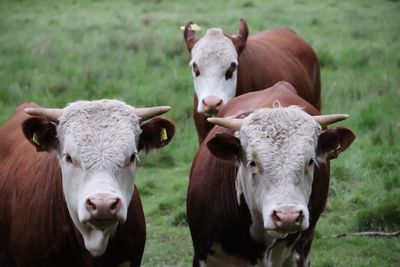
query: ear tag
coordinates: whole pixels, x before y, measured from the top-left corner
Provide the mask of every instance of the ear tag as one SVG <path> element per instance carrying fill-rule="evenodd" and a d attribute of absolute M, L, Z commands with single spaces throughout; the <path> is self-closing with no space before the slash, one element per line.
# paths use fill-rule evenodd
<path fill-rule="evenodd" d="M 38 136 L 36 132 L 35 131 L 32 137 L 32 142 L 33 142 L 39 146 L 40 146 L 40 144 L 38 140 Z"/>
<path fill-rule="evenodd" d="M 163 142 L 168 139 L 168 137 L 167 132 L 165 128 L 162 128 L 161 133 L 161 142 Z"/>
<path fill-rule="evenodd" d="M 194 23 L 190 25 L 189 30 L 190 30 L 194 32 L 199 31 L 201 30 L 200 26 Z M 181 26 L 180 29 L 183 30 L 184 30 L 185 26 Z"/>

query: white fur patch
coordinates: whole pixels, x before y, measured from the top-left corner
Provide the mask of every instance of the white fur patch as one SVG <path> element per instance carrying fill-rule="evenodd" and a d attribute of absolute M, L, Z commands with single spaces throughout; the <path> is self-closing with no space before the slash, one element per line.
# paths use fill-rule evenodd
<path fill-rule="evenodd" d="M 190 67 L 195 62 L 200 72 L 198 77 L 193 73 L 195 92 L 197 96 L 199 104 L 197 108 L 198 112 L 202 113 L 204 110 L 201 102 L 208 96 L 215 96 L 221 99 L 224 105 L 232 99 L 236 95 L 237 73 L 237 69 L 233 73 L 232 78 L 226 80 L 225 75 L 232 62 L 238 65 L 238 54 L 231 40 L 224 35 L 222 29 L 216 28 L 210 28 L 207 32 L 195 45 L 191 51 L 192 59 L 190 63 Z"/>
<path fill-rule="evenodd" d="M 85 223 L 90 217 L 86 208 L 86 200 L 90 197 L 97 194 L 106 194 L 119 199 L 122 206 L 117 215 L 119 221 L 126 221 L 127 208 L 131 200 L 134 188 L 136 167 L 135 163 L 130 164 L 130 156 L 137 151 L 137 146 L 141 130 L 139 124 L 139 119 L 133 112 L 133 107 L 116 100 L 100 100 L 98 101 L 79 101 L 71 104 L 66 107 L 57 127 L 57 136 L 59 141 L 58 156 L 62 172 L 63 188 L 66 201 L 72 220 L 83 236 L 86 247 L 94 257 L 103 254 L 107 247 L 109 237 L 113 235 L 117 227 L 117 223 L 102 230 L 96 229 L 89 223 Z M 68 162 L 65 157 L 65 153 L 71 156 L 73 163 Z"/>
<path fill-rule="evenodd" d="M 251 230 L 253 237 L 258 240 L 263 239 L 267 242 L 271 242 L 268 237 L 272 238 L 282 238 L 287 235 L 273 231 L 276 227 L 272 219 L 273 211 L 282 206 L 291 207 L 302 212 L 304 219 L 301 226 L 304 231 L 308 226 L 308 210 L 307 206 L 312 187 L 313 171 L 313 166 L 309 166 L 310 159 L 314 159 L 318 138 L 321 132 L 321 127 L 314 119 L 300 108 L 295 106 L 281 108 L 276 104 L 276 108 L 260 109 L 246 117 L 241 128 L 237 135 L 240 139 L 245 159 L 240 165 L 237 178 L 237 185 L 242 185 L 237 189 L 242 191 L 249 207 L 253 222 Z"/>

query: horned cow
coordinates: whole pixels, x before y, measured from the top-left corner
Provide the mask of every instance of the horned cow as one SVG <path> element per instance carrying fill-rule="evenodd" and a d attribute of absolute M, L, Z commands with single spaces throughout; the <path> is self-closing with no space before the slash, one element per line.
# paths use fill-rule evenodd
<path fill-rule="evenodd" d="M 175 132 L 175 125 L 168 120 L 157 116 L 168 111 L 170 107 L 160 107 L 136 109 L 120 101 L 115 100 L 76 101 L 63 109 L 44 109 L 32 103 L 24 103 L 0 130 L 0 264 L 15 266 L 116 266 L 125 262 L 133 266 L 140 266 L 146 235 L 144 216 L 139 194 L 135 186 L 136 164 L 139 151 L 162 147 L 169 143 Z"/>
<path fill-rule="evenodd" d="M 309 262 L 309 252 L 316 223 L 325 206 L 328 193 L 330 159 L 334 158 L 348 147 L 356 137 L 350 129 L 341 126 L 325 129 L 328 124 L 348 118 L 343 114 L 320 115 L 317 109 L 296 94 L 295 88 L 286 82 L 281 82 L 267 89 L 242 95 L 229 102 L 219 113 L 220 118 L 209 118 L 210 122 L 217 125 L 213 128 L 199 148 L 192 165 L 187 196 L 187 213 L 194 249 L 193 266 L 306 266 Z"/>
<path fill-rule="evenodd" d="M 193 115 L 200 143 L 211 129 L 213 125 L 207 122 L 207 117 L 213 116 L 234 97 L 249 92 L 260 90 L 269 87 L 282 80 L 290 82 L 296 89 L 299 95 L 319 110 L 321 106 L 320 99 L 320 69 L 318 60 L 313 48 L 292 30 L 283 28 L 277 28 L 266 31 L 259 32 L 249 36 L 247 22 L 241 18 L 238 34 L 226 35 L 221 28 L 210 28 L 202 38 L 197 39 L 190 27 L 193 22 L 188 22 L 184 29 L 184 39 L 188 50 L 191 54 L 190 66 L 192 70 L 195 91 L 194 100 Z"/>

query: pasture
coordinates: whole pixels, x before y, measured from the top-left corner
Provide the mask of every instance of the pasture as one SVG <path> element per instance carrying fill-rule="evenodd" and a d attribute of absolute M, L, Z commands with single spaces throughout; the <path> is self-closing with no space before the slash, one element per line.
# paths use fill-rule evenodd
<path fill-rule="evenodd" d="M 338 266 L 397 266 L 400 262 L 400 238 L 347 237 L 337 238 L 335 234 L 362 231 L 400 231 L 400 52 L 400 1 L 392 0 L 374 1 L 370 0 L 328 1 L 308 0 L 268 1 L 260 0 L 232 1 L 136 0 L 98 1 L 82 0 L 60 1 L 41 0 L 35 1 L 2 1 L 0 3 L 0 124 L 4 124 L 19 104 L 27 100 L 49 107 L 63 107 L 66 103 L 80 99 L 118 98 L 134 106 L 170 105 L 174 108 L 165 116 L 173 119 L 177 126 L 177 134 L 171 144 L 164 149 L 140 156 L 137 181 L 146 215 L 147 227 L 147 240 L 142 266 L 191 266 L 192 246 L 185 213 L 186 190 L 191 162 L 197 148 L 197 137 L 192 119 L 193 82 L 188 64 L 190 58 L 183 41 L 180 26 L 191 19 L 202 27 L 201 36 L 208 27 L 219 26 L 229 33 L 237 32 L 240 17 L 247 18 L 250 33 L 274 27 L 288 27 L 293 29 L 313 46 L 319 56 L 321 67 L 323 113 L 348 113 L 351 117 L 340 124 L 350 127 L 358 137 L 349 149 L 332 162 L 330 193 L 327 207 L 318 224 L 312 250 L 313 266 L 329 267 Z"/>

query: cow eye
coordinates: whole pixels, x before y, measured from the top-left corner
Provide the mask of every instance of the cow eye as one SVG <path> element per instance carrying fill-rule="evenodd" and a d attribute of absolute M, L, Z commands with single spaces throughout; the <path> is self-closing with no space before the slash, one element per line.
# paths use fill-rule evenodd
<path fill-rule="evenodd" d="M 131 155 L 130 159 L 130 163 L 133 163 L 137 158 L 137 153 L 135 152 Z"/>
<path fill-rule="evenodd" d="M 200 73 L 199 69 L 196 63 L 193 63 L 192 68 L 193 66 L 193 71 L 196 77 L 197 77 L 201 74 Z"/>
<path fill-rule="evenodd" d="M 65 154 L 64 157 L 65 157 L 65 161 L 69 163 L 73 163 L 73 161 L 70 155 L 69 154 Z"/>
<path fill-rule="evenodd" d="M 250 168 L 253 175 L 259 173 L 260 173 L 260 169 L 256 162 L 254 161 L 250 161 L 249 160 L 248 165 Z"/>
<path fill-rule="evenodd" d="M 315 158 L 311 158 L 313 159 L 310 159 L 308 165 L 310 166 L 314 165 L 314 164 L 318 166 L 318 164 Z"/>
<path fill-rule="evenodd" d="M 237 66 L 235 62 L 232 62 L 225 74 L 225 79 L 227 80 L 232 78 L 234 70 L 235 71 L 237 67 Z"/>

